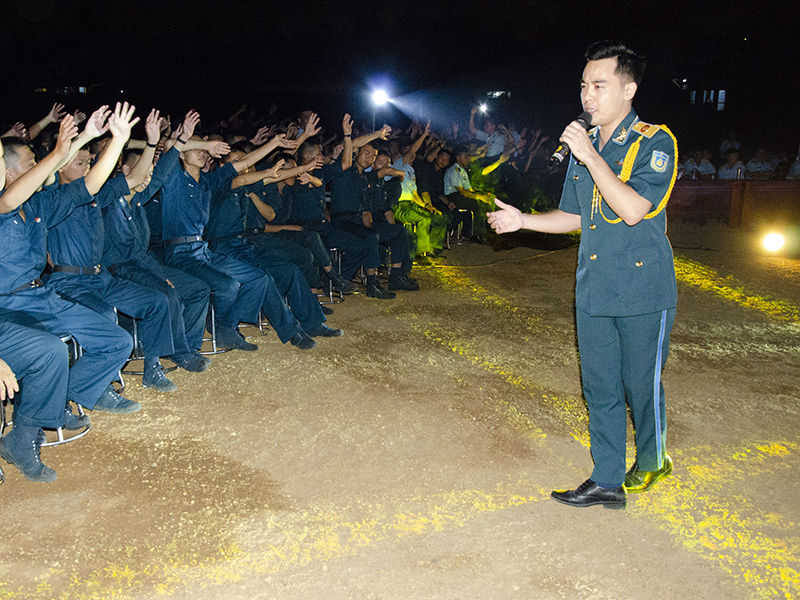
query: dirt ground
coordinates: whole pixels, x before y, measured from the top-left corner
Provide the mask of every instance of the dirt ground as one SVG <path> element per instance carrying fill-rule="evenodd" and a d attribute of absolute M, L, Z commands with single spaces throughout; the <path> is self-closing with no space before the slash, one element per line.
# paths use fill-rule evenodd
<path fill-rule="evenodd" d="M 52 484 L 28 483 L 14 467 L 3 464 L 0 598 L 239 599 L 411 599 L 800 598 L 800 427 L 797 379 L 800 372 L 800 260 L 752 253 L 748 235 L 721 227 L 670 224 L 679 275 L 679 303 L 667 368 L 668 450 L 675 463 L 674 474 L 647 494 L 630 495 L 627 510 L 575 509 L 550 500 L 550 490 L 579 485 L 591 472 L 586 410 L 581 393 L 573 311 L 576 247 L 563 247 L 563 240 L 518 234 L 494 246 L 456 244 L 437 266 L 414 269 L 423 289 L 385 302 L 354 294 L 336 306 L 329 323 L 346 331 L 343 338 L 324 339 L 310 352 L 281 345 L 274 333 L 255 338 L 259 352 L 218 354 L 207 373 L 173 372 L 180 391 L 165 395 L 141 388 L 139 377 L 128 376 L 126 395 L 143 403 L 143 411 L 130 415 L 91 414 L 93 429 L 82 440 L 42 451 L 43 461 L 59 473 Z"/>

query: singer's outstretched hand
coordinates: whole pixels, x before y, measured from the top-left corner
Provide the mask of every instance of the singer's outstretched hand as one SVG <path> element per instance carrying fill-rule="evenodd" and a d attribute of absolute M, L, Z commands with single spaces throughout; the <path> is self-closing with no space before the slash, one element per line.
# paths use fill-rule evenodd
<path fill-rule="evenodd" d="M 576 121 L 572 121 L 566 128 L 559 139 L 560 142 L 567 144 L 574 157 L 586 164 L 595 155 L 599 156 L 592 143 L 585 128 Z"/>
<path fill-rule="evenodd" d="M 488 223 L 498 234 L 514 232 L 524 227 L 522 214 L 520 210 L 495 198 L 494 202 L 500 210 L 487 213 Z"/>

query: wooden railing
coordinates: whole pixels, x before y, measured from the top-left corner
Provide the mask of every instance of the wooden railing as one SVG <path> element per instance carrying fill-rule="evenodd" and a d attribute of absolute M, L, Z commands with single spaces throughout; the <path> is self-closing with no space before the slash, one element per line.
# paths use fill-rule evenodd
<path fill-rule="evenodd" d="M 787 223 L 800 224 L 800 181 L 768 181 L 732 180 L 695 181 L 677 181 L 667 206 L 667 211 L 670 218 L 693 221 L 715 220 L 725 223 L 734 228 L 752 228 L 767 223 Z"/>

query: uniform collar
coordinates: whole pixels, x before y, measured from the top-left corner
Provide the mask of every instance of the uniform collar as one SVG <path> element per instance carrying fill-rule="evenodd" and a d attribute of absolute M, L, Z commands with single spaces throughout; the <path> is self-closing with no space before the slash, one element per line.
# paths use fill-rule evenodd
<path fill-rule="evenodd" d="M 639 121 L 638 116 L 635 111 L 632 109 L 623 120 L 615 131 L 610 140 L 618 145 L 624 145 L 627 141 L 629 135 L 634 124 Z"/>

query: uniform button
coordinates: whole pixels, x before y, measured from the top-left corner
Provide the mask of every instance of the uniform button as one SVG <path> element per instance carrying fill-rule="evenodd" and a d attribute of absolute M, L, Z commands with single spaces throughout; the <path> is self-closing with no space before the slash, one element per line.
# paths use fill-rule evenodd
<path fill-rule="evenodd" d="M 636 267 L 640 267 L 644 265 L 643 264 L 642 261 L 638 261 L 635 263 Z"/>
<path fill-rule="evenodd" d="M 591 231 L 592 230 L 596 229 L 596 225 L 595 224 L 591 224 L 590 227 Z"/>
<path fill-rule="evenodd" d="M 574 175 L 574 180 L 575 180 L 577 181 L 579 177 L 577 176 L 579 175 Z"/>
<path fill-rule="evenodd" d="M 595 260 L 597 259 L 597 255 L 596 254 L 592 254 L 591 256 L 590 254 L 590 258 L 591 260 Z"/>

